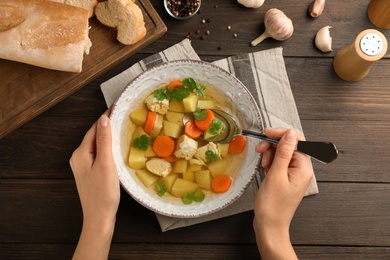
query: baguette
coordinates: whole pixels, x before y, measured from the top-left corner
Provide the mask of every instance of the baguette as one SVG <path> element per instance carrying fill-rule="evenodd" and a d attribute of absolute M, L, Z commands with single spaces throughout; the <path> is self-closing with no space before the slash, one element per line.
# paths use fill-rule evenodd
<path fill-rule="evenodd" d="M 86 9 L 88 10 L 90 14 L 89 17 L 92 17 L 94 14 L 94 9 L 98 3 L 97 0 L 49 0 L 51 1 L 58 2 L 74 6 Z"/>
<path fill-rule="evenodd" d="M 141 9 L 131 0 L 107 0 L 107 1 L 99 3 L 95 9 L 95 14 L 98 20 L 103 24 L 110 27 L 117 28 L 117 38 L 120 43 L 127 45 L 131 45 L 136 43 L 145 37 L 147 31 L 145 25 L 143 15 Z"/>
<path fill-rule="evenodd" d="M 0 0 L 0 58 L 29 64 L 50 69 L 72 72 L 81 72 L 84 53 L 88 54 L 91 43 L 88 36 L 89 28 L 88 22 L 89 18 L 89 10 L 60 3 L 41 0 Z"/>

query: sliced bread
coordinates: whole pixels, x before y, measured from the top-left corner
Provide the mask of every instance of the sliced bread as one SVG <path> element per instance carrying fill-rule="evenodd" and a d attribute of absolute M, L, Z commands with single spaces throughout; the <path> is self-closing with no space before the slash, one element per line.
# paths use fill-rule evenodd
<path fill-rule="evenodd" d="M 99 3 L 95 9 L 95 13 L 98 20 L 105 25 L 113 28 L 117 28 L 117 37 L 118 41 L 125 45 L 129 45 L 134 44 L 139 41 L 145 37 L 147 31 L 145 26 L 144 19 L 141 9 L 131 0 L 107 0 L 107 1 Z"/>

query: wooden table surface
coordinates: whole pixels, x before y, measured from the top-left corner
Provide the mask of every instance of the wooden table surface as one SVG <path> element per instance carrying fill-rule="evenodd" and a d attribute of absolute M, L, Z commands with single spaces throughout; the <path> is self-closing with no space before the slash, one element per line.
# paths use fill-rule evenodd
<path fill-rule="evenodd" d="M 200 14 L 187 21 L 177 21 L 170 17 L 163 8 L 162 0 L 152 0 L 151 2 L 168 28 L 168 32 L 159 39 L 56 105 L 0 140 L 0 259 L 69 259 L 74 251 L 82 226 L 82 212 L 73 176 L 68 162 L 73 150 L 78 146 L 89 127 L 107 109 L 99 85 L 142 59 L 181 41 L 189 31 L 193 47 L 203 60 L 212 61 L 234 55 L 282 46 L 288 75 L 306 138 L 314 140 L 328 140 L 334 142 L 340 150 L 339 158 L 328 166 L 313 162 L 320 193 L 304 199 L 297 211 L 291 225 L 291 240 L 300 259 L 390 259 L 390 52 L 382 59 L 374 64 L 367 77 L 358 82 L 350 83 L 341 80 L 334 72 L 332 65 L 334 56 L 339 49 L 352 42 L 361 31 L 368 28 L 379 29 L 390 42 L 390 31 L 377 28 L 367 19 L 366 12 L 369 0 L 328 1 L 323 14 L 315 20 L 306 14 L 311 0 L 284 1 L 280 0 L 268 1 L 259 9 L 248 9 L 231 0 L 203 0 Z M 117 218 L 117 223 L 109 258 L 138 259 L 166 259 L 170 257 L 192 259 L 259 259 L 252 226 L 253 211 L 205 223 L 162 233 L 154 214 L 136 202 L 123 189 Z M 292 37 L 283 43 L 269 38 L 255 48 L 248 44 L 264 30 L 263 18 L 266 11 L 274 6 L 281 9 L 294 21 L 295 31 Z M 315 33 L 325 25 L 332 25 L 333 52 L 324 54 L 318 51 L 313 44 Z M 199 29 L 203 33 L 208 29 L 210 33 L 203 41 L 195 31 Z M 209 20 L 202 24 L 202 19 Z"/>

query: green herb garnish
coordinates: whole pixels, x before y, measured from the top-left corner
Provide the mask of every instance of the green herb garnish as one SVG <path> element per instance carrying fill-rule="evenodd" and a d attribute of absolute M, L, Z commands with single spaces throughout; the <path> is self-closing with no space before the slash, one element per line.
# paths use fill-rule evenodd
<path fill-rule="evenodd" d="M 205 196 L 204 192 L 200 189 L 198 189 L 194 194 L 194 201 L 198 202 L 202 202 L 204 200 Z"/>
<path fill-rule="evenodd" d="M 206 119 L 207 117 L 207 112 L 205 110 L 201 110 L 200 111 L 199 106 L 193 114 L 195 120 L 201 121 Z"/>
<path fill-rule="evenodd" d="M 202 85 L 197 83 L 193 78 L 187 78 L 182 81 L 184 88 L 185 88 L 193 92 L 198 96 L 200 96 L 204 97 L 204 92 L 206 88 L 206 87 Z"/>
<path fill-rule="evenodd" d="M 222 127 L 222 122 L 218 120 L 213 120 L 209 129 L 208 132 L 213 135 L 217 135 L 221 131 L 223 126 Z"/>
<path fill-rule="evenodd" d="M 155 89 L 153 93 L 155 98 L 159 101 L 163 101 L 165 99 L 169 99 L 168 93 L 169 94 L 166 89 Z"/>
<path fill-rule="evenodd" d="M 168 90 L 168 96 L 173 100 L 179 101 L 183 101 L 183 99 L 191 95 L 188 89 L 181 87 L 175 87 Z"/>
<path fill-rule="evenodd" d="M 157 193 L 159 196 L 163 196 L 167 191 L 167 188 L 163 182 L 164 181 L 158 180 L 156 188 L 157 189 Z"/>
<path fill-rule="evenodd" d="M 182 199 L 184 204 L 191 204 L 194 200 L 194 193 L 186 193 L 184 194 Z"/>
<path fill-rule="evenodd" d="M 132 142 L 132 147 L 137 148 L 141 150 L 146 151 L 148 149 L 150 141 L 150 138 L 146 135 L 144 134 L 139 137 L 134 139 L 133 144 Z"/>
<path fill-rule="evenodd" d="M 217 154 L 214 152 L 210 150 L 207 150 L 205 153 L 206 160 L 210 162 L 218 160 L 219 158 L 218 154 Z"/>
<path fill-rule="evenodd" d="M 191 204 L 193 201 L 198 202 L 202 202 L 204 200 L 205 196 L 204 192 L 200 189 L 199 188 L 196 192 L 192 192 L 186 193 L 184 194 L 182 199 L 184 204 Z"/>

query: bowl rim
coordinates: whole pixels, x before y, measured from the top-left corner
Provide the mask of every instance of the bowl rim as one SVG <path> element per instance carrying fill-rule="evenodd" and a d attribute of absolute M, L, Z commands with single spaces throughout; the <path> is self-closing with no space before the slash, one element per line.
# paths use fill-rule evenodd
<path fill-rule="evenodd" d="M 152 66 L 139 74 L 128 83 L 112 106 L 110 116 L 111 121 L 117 109 L 118 103 L 121 99 L 125 98 L 125 95 L 129 88 L 130 88 L 146 75 L 151 73 L 161 67 L 170 66 L 170 64 L 193 63 L 203 66 L 209 66 L 226 74 L 227 74 L 238 83 L 247 96 L 251 101 L 255 109 L 255 113 L 260 124 L 259 127 L 264 130 L 264 125 L 262 115 L 258 105 L 253 96 L 247 88 L 236 76 L 224 69 L 216 65 L 209 62 L 199 60 L 187 59 L 177 59 L 179 60 L 168 61 Z M 211 210 L 194 214 L 186 214 L 186 212 L 178 213 L 174 213 L 162 210 L 160 210 L 152 205 L 151 205 L 134 195 L 132 191 L 122 183 L 121 178 L 119 178 L 120 184 L 123 189 L 134 199 L 143 206 L 156 213 L 167 216 L 177 218 L 194 218 L 206 216 L 221 210 L 232 204 L 243 195 L 248 187 L 252 182 L 255 175 L 258 174 L 258 167 L 261 157 L 259 153 L 255 166 L 258 165 L 248 174 L 249 176 L 246 182 L 241 188 L 238 193 L 233 196 L 229 201 L 218 207 L 215 207 Z M 141 187 L 144 189 L 149 189 L 145 187 Z M 118 177 L 120 175 L 118 171 Z"/>

